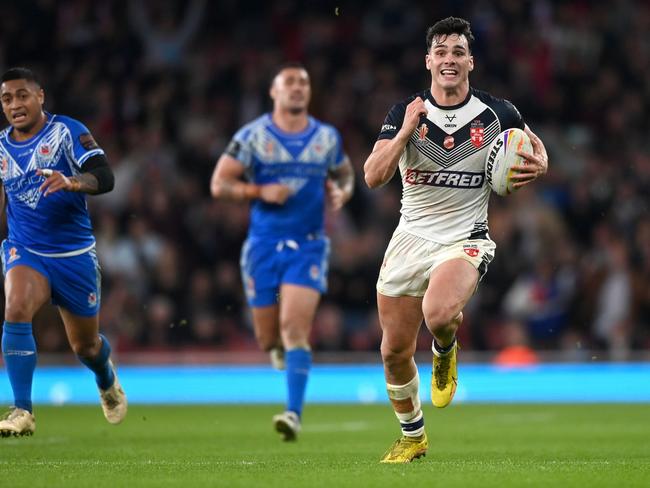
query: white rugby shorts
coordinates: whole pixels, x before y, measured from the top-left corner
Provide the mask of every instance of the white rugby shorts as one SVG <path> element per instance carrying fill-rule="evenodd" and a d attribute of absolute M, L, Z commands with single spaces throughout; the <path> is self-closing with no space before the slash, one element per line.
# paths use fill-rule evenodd
<path fill-rule="evenodd" d="M 393 235 L 386 251 L 377 282 L 377 291 L 383 295 L 393 297 L 408 296 L 423 297 L 426 291 L 432 271 L 443 262 L 458 258 L 468 261 L 479 271 L 480 278 L 482 278 L 494 256 L 496 245 L 491 239 L 468 239 L 449 245 L 437 243 L 414 235 L 397 228 Z"/>

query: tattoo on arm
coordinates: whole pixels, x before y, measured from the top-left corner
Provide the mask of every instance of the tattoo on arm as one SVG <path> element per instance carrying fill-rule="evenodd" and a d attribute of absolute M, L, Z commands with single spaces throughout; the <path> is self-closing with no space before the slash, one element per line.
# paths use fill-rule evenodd
<path fill-rule="evenodd" d="M 345 162 L 338 168 L 330 173 L 330 176 L 345 193 L 349 196 L 351 196 L 354 189 L 354 172 L 350 163 L 348 159 L 346 158 Z"/>
<path fill-rule="evenodd" d="M 88 193 L 89 194 L 94 194 L 98 193 L 98 182 L 96 177 L 90 173 L 82 173 L 70 178 L 71 183 L 72 182 L 73 186 L 71 191 Z"/>

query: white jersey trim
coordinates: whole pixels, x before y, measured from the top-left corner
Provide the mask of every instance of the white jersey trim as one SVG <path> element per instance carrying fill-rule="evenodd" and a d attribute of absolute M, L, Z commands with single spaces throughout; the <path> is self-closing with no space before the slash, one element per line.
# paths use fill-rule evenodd
<path fill-rule="evenodd" d="M 52 253 L 54 254 L 43 253 L 36 251 L 27 247 L 25 247 L 28 251 L 32 253 L 42 257 L 55 258 L 63 258 L 77 256 L 85 253 L 95 248 L 96 244 L 94 241 L 91 245 L 85 248 L 71 251 L 63 253 Z"/>

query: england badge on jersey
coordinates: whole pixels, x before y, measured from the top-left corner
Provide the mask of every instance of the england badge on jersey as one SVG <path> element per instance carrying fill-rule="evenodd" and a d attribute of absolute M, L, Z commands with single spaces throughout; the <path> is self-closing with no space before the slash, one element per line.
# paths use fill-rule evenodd
<path fill-rule="evenodd" d="M 472 143 L 476 148 L 480 148 L 482 146 L 484 139 L 484 124 L 480 120 L 476 119 L 471 123 L 470 128 L 470 139 Z"/>

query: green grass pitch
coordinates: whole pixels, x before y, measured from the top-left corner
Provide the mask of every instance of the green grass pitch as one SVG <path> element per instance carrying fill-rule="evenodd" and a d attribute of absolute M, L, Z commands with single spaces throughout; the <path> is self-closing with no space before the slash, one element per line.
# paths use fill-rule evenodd
<path fill-rule="evenodd" d="M 304 429 L 297 443 L 282 443 L 271 427 L 271 416 L 281 409 L 277 406 L 131 406 L 125 423 L 114 427 L 104 421 L 99 406 L 36 407 L 37 431 L 33 437 L 0 439 L 0 487 L 185 487 L 219 486 L 230 487 L 428 487 L 520 487 L 524 486 L 563 487 L 650 487 L 650 405 L 454 405 L 441 411 L 425 405 L 425 417 L 430 443 L 428 455 L 408 465 L 379 465 L 380 454 L 399 436 L 397 422 L 388 404 L 382 405 L 308 405 L 304 417 Z"/>

